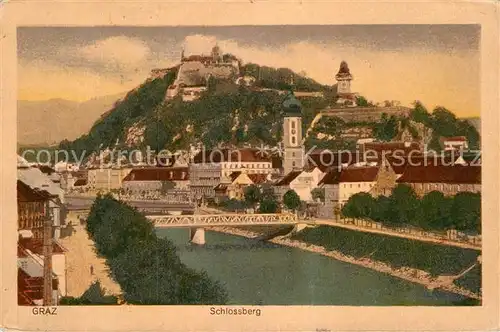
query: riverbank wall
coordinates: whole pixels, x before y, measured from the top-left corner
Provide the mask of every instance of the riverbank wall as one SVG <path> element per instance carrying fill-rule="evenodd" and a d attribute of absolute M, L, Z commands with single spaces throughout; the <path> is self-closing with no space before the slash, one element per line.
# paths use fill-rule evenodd
<path fill-rule="evenodd" d="M 476 300 L 481 300 L 480 288 L 481 272 L 480 265 L 475 262 L 478 255 L 474 250 L 464 252 L 464 249 L 432 245 L 403 239 L 379 236 L 340 229 L 329 226 L 320 226 L 312 228 L 308 228 L 296 234 L 275 237 L 267 240 L 268 242 L 316 253 L 344 262 L 360 266 L 408 281 L 422 285 L 430 289 L 440 289 L 461 295 Z M 230 227 L 212 227 L 211 230 L 254 239 L 263 238 L 263 233 L 261 229 Z M 453 276 L 472 266 L 473 267 L 464 280 L 455 280 Z"/>

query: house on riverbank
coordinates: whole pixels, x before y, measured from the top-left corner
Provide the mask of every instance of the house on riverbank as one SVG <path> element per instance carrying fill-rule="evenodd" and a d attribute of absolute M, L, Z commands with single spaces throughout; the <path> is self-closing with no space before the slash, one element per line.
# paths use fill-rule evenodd
<path fill-rule="evenodd" d="M 362 166 L 353 166 L 341 169 L 332 169 L 319 181 L 318 186 L 324 188 L 325 196 L 325 205 L 323 206 L 321 216 L 330 218 L 335 216 L 335 210 L 339 210 L 348 201 L 350 197 L 358 193 L 364 192 L 369 193 L 374 196 L 378 196 L 382 195 L 387 196 L 391 194 L 392 190 L 396 185 L 397 175 L 390 164 L 387 161 L 375 166 L 366 165 Z"/>
<path fill-rule="evenodd" d="M 402 175 L 396 182 L 406 184 L 413 188 L 417 195 L 422 196 L 433 191 L 439 191 L 447 196 L 451 196 L 461 192 L 466 192 L 481 193 L 481 165 L 463 164 L 445 165 L 441 164 L 435 165 L 430 164 L 428 165 L 420 165 L 414 166 L 408 165 L 405 169 Z"/>

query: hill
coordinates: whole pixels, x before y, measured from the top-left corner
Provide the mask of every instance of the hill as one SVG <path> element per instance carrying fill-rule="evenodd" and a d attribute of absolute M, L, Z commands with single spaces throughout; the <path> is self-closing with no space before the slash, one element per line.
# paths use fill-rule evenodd
<path fill-rule="evenodd" d="M 237 85 L 233 80 L 215 79 L 210 80 L 206 91 L 202 92 L 199 99 L 188 102 L 183 101 L 180 94 L 173 98 L 165 101 L 165 91 L 175 80 L 179 67 L 170 68 L 163 76 L 146 80 L 142 85 L 128 93 L 125 98 L 98 119 L 87 133 L 72 141 L 64 139 L 59 145 L 59 149 L 74 150 L 78 156 L 85 150 L 87 156 L 92 152 L 107 148 L 132 149 L 150 147 L 156 151 L 167 149 L 171 152 L 201 143 L 208 149 L 221 145 L 243 146 L 247 144 L 275 146 L 281 140 L 282 116 L 282 103 L 285 97 L 280 91 L 289 88 L 290 77 L 304 89 L 323 92 L 323 97 L 309 97 L 301 98 L 303 109 L 303 133 L 309 126 L 317 113 L 333 104 L 335 95 L 334 88 L 325 86 L 299 75 L 286 68 L 274 69 L 250 64 L 242 67 L 243 74 L 254 75 L 257 69 L 257 83 L 251 86 Z M 312 130 L 313 136 L 307 138 L 305 142 L 306 148 L 316 145 L 326 148 L 351 148 L 355 146 L 356 138 L 345 134 L 363 128 L 372 132 L 377 139 L 387 141 L 400 138 L 405 130 L 418 139 L 423 127 L 431 129 L 430 143 L 433 149 L 439 150 L 439 137 L 463 135 L 468 137 L 472 148 L 478 145 L 479 135 L 474 127 L 467 122 L 456 118 L 453 113 L 441 107 L 428 112 L 420 103 L 416 103 L 409 118 L 397 118 L 383 114 L 379 120 L 368 123 L 345 123 L 331 117 L 328 123 L 320 123 Z"/>
<path fill-rule="evenodd" d="M 18 130 L 17 128 L 18 143 L 21 145 L 48 145 L 59 142 L 64 139 L 72 140 L 87 132 L 98 117 L 112 108 L 117 100 L 124 97 L 125 93 L 100 97 L 83 102 L 78 102 L 61 99 L 55 99 L 39 101 L 31 101 L 19 100 L 17 106 L 18 111 L 17 116 Z"/>
<path fill-rule="evenodd" d="M 222 143 L 227 144 L 241 145 L 246 143 L 275 145 L 281 138 L 281 106 L 284 96 L 277 91 L 271 90 L 264 91 L 251 87 L 240 86 L 229 80 L 215 80 L 208 90 L 201 95 L 200 99 L 190 102 L 183 102 L 180 95 L 169 101 L 164 101 L 166 88 L 174 82 L 178 68 L 172 68 L 162 77 L 146 81 L 136 89 L 128 93 L 122 101 L 98 119 L 87 133 L 72 141 L 64 139 L 58 146 L 62 149 L 73 149 L 77 154 L 84 150 L 90 152 L 107 147 L 132 148 L 143 148 L 150 145 L 156 151 L 166 148 L 170 150 L 187 149 L 190 144 L 202 143 L 209 148 Z M 305 127 L 318 111 L 328 105 L 328 98 L 303 98 Z M 325 90 L 328 88 L 308 79 L 309 83 Z M 271 81 L 279 82 L 278 78 Z"/>

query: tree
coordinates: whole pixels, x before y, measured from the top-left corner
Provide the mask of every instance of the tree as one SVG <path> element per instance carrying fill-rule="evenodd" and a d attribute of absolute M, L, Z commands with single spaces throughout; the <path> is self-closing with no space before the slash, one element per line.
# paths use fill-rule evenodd
<path fill-rule="evenodd" d="M 387 113 L 383 113 L 380 122 L 376 123 L 373 127 L 373 131 L 374 135 L 378 140 L 385 141 L 389 141 L 393 139 L 397 135 L 398 131 L 398 122 L 395 116 L 387 117 Z"/>
<path fill-rule="evenodd" d="M 320 200 L 321 202 L 325 202 L 325 189 L 323 188 L 315 188 L 311 191 L 311 195 L 314 201 L 315 200 Z"/>
<path fill-rule="evenodd" d="M 91 285 L 81 296 L 77 298 L 69 296 L 65 297 L 62 297 L 59 303 L 61 305 L 114 305 L 118 304 L 118 299 L 116 296 L 106 295 L 105 290 L 102 286 L 99 280 L 98 280 L 91 284 Z"/>
<path fill-rule="evenodd" d="M 244 193 L 245 201 L 251 205 L 253 208 L 260 200 L 262 195 L 261 194 L 261 189 L 257 186 L 253 184 L 248 186 L 244 189 Z"/>
<path fill-rule="evenodd" d="M 223 304 L 227 299 L 227 295 L 217 282 L 211 282 L 204 272 L 198 273 L 186 267 L 180 260 L 176 254 L 176 250 L 170 241 L 163 239 L 157 239 L 148 245 L 140 243 L 130 247 L 127 251 L 110 261 L 114 278 L 121 284 L 125 300 L 131 304 L 155 304 L 159 305 L 174 304 Z M 206 286 L 205 291 L 199 288 L 200 281 Z M 135 262 L 134 269 L 130 268 L 130 262 Z"/>
<path fill-rule="evenodd" d="M 381 195 L 374 200 L 374 205 L 371 214 L 370 218 L 378 222 L 384 222 L 390 218 L 390 208 L 391 202 L 389 198 Z"/>
<path fill-rule="evenodd" d="M 433 111 L 431 116 L 432 124 L 433 129 L 438 130 L 440 135 L 446 137 L 453 136 L 456 134 L 457 124 L 457 119 L 455 115 L 444 107 L 436 107 Z"/>
<path fill-rule="evenodd" d="M 269 184 L 263 184 L 261 188 L 262 188 L 261 195 L 261 201 L 265 199 L 273 199 L 277 198 L 275 196 L 273 187 Z"/>
<path fill-rule="evenodd" d="M 365 97 L 361 96 L 357 96 L 356 99 L 356 104 L 361 107 L 364 107 L 371 106 L 367 99 Z"/>
<path fill-rule="evenodd" d="M 452 203 L 450 217 L 452 224 L 456 229 L 474 231 L 480 234 L 481 230 L 481 195 L 477 193 L 465 192 L 460 192 L 455 195 Z"/>
<path fill-rule="evenodd" d="M 155 237 L 153 224 L 141 214 L 134 209 L 126 206 L 115 205 L 104 213 L 102 222 L 96 230 L 94 237 L 96 244 L 96 249 L 99 254 L 104 257 L 112 258 L 126 251 L 127 248 L 137 241 L 146 242 L 154 241 Z"/>
<path fill-rule="evenodd" d="M 296 211 L 299 206 L 300 206 L 301 202 L 300 197 L 295 191 L 291 189 L 286 192 L 283 197 L 283 204 L 290 210 Z"/>
<path fill-rule="evenodd" d="M 246 209 L 247 205 L 245 203 L 247 202 L 233 198 L 232 198 L 223 202 L 223 207 L 230 211 L 240 211 Z"/>
<path fill-rule="evenodd" d="M 223 287 L 217 282 L 210 279 L 203 271 L 198 272 L 188 268 L 182 263 L 177 255 L 175 246 L 168 240 L 157 237 L 152 225 L 144 216 L 124 203 L 115 200 L 109 197 L 99 197 L 94 204 L 89 214 L 95 221 L 93 229 L 94 239 L 98 253 L 104 257 L 113 277 L 119 284 L 126 302 L 133 304 L 224 304 L 227 300 L 227 295 Z"/>
<path fill-rule="evenodd" d="M 207 82 L 207 91 L 210 93 L 214 93 L 216 89 L 217 85 L 217 81 L 215 77 L 211 75 L 209 75 Z"/>
<path fill-rule="evenodd" d="M 86 225 L 86 229 L 91 239 L 94 239 L 97 230 L 102 224 L 104 219 L 104 215 L 107 211 L 116 207 L 117 205 L 115 201 L 111 195 L 107 194 L 103 196 L 98 194 L 91 207 L 87 220 Z"/>
<path fill-rule="evenodd" d="M 415 225 L 425 229 L 435 229 L 440 230 L 448 228 L 450 225 L 450 211 L 453 200 L 446 197 L 441 192 L 433 191 L 424 196 L 421 200 L 416 215 Z"/>
<path fill-rule="evenodd" d="M 370 194 L 363 192 L 352 195 L 348 200 L 347 203 L 343 206 L 342 210 L 342 214 L 347 217 L 354 218 L 369 218 L 372 216 L 373 212 L 375 206 L 373 197 Z"/>
<path fill-rule="evenodd" d="M 260 213 L 276 213 L 278 209 L 278 203 L 274 197 L 265 197 L 260 201 L 259 212 Z"/>
<path fill-rule="evenodd" d="M 416 195 L 412 188 L 407 185 L 403 184 L 399 184 L 394 188 L 389 200 L 390 200 L 389 207 L 387 222 L 394 225 L 398 225 L 411 224 L 414 220 L 416 211 L 418 207 L 418 200 Z"/>
<path fill-rule="evenodd" d="M 427 126 L 431 126 L 431 121 L 429 112 L 427 110 L 421 102 L 417 101 L 415 101 L 413 105 L 414 107 L 410 114 L 410 119 L 411 119 L 416 122 L 421 123 L 422 123 Z"/>

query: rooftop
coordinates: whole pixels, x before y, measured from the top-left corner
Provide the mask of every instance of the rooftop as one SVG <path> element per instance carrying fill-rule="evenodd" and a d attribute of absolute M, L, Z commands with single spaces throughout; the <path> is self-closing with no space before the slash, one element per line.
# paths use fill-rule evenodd
<path fill-rule="evenodd" d="M 339 170 L 340 169 L 333 169 L 328 172 L 319 183 L 319 185 L 324 184 L 337 184 L 347 182 L 372 182 L 376 181 L 379 169 L 379 166 L 369 166 L 367 167 L 351 167 Z"/>
<path fill-rule="evenodd" d="M 292 171 L 287 174 L 281 179 L 277 181 L 274 185 L 277 186 L 283 186 L 288 185 L 303 172 L 301 171 Z"/>
<path fill-rule="evenodd" d="M 481 184 L 481 166 L 463 165 L 454 165 L 450 166 L 444 165 L 434 165 L 412 166 L 408 165 L 405 169 L 401 177 L 396 181 L 400 183 L 437 183 L 460 184 Z"/>
<path fill-rule="evenodd" d="M 18 167 L 17 174 L 18 179 L 27 185 L 34 189 L 38 189 L 48 191 L 52 195 L 58 195 L 62 202 L 64 196 L 63 195 L 64 193 L 60 186 L 56 184 L 45 174 L 41 170 L 37 168 L 32 168 Z"/>
<path fill-rule="evenodd" d="M 201 151 L 194 157 L 193 162 L 196 163 L 210 163 L 233 162 L 271 162 L 271 156 L 267 153 L 259 149 L 253 148 L 246 148 L 236 149 L 222 148 L 224 149 L 206 150 Z"/>
<path fill-rule="evenodd" d="M 189 174 L 188 167 L 152 167 L 150 168 L 140 168 L 132 169 L 128 175 L 123 179 L 124 183 L 126 181 L 180 181 L 189 179 Z"/>

